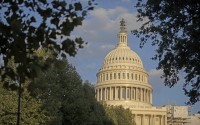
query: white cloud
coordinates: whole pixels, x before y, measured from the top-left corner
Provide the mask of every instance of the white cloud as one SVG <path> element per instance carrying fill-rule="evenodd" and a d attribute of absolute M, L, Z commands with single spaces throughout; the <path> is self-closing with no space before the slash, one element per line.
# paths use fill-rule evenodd
<path fill-rule="evenodd" d="M 153 88 L 154 92 L 155 93 L 159 93 L 160 92 L 163 85 L 164 81 L 165 80 L 161 79 L 161 76 L 163 72 L 162 70 L 150 69 L 152 70 L 148 71 L 149 77 L 149 81 Z"/>
<path fill-rule="evenodd" d="M 149 77 L 155 78 L 154 77 L 156 78 L 161 76 L 163 72 L 162 70 L 152 69 L 149 71 L 148 70 Z"/>
<path fill-rule="evenodd" d="M 112 45 L 101 45 L 101 48 L 104 49 L 109 49 L 109 50 L 114 48 L 116 46 Z"/>
<path fill-rule="evenodd" d="M 130 2 L 130 0 L 120 0 L 123 2 Z"/>
<path fill-rule="evenodd" d="M 128 11 L 126 8 L 122 7 L 114 7 L 116 8 L 109 9 L 101 8 L 97 8 L 90 12 L 88 16 L 83 22 L 82 26 L 77 27 L 72 34 L 74 37 L 77 36 L 82 37 L 84 41 L 88 42 L 88 45 L 84 48 L 78 51 L 78 54 L 77 54 L 75 59 L 68 59 L 72 61 L 69 62 L 75 63 L 75 65 L 79 71 L 81 75 L 82 76 L 90 74 L 92 68 L 96 68 L 96 70 L 92 70 L 96 72 L 97 72 L 100 67 L 101 63 L 108 52 L 112 50 L 118 43 L 118 38 L 117 36 L 120 30 L 120 21 L 123 17 L 127 23 L 127 29 L 129 34 L 130 34 L 130 30 L 134 29 L 139 28 L 139 27 L 141 23 L 136 22 L 137 18 L 136 19 L 136 14 L 133 12 Z M 95 72 L 94 75 L 89 77 L 96 79 Z M 99 64 L 95 67 L 94 64 Z M 84 71 L 83 72 L 83 68 L 80 67 L 84 67 Z"/>

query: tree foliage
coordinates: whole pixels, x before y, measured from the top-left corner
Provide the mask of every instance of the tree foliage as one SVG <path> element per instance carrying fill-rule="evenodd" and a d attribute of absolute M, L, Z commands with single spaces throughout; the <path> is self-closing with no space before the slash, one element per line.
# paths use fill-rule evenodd
<path fill-rule="evenodd" d="M 81 25 L 88 11 L 93 9 L 94 4 L 94 0 L 82 3 L 78 1 L 74 0 L 70 1 L 64 0 L 48 1 L 50 0 L 18 0 L 10 1 L 4 0 L 0 2 L 0 53 L 3 58 L 3 65 L 1 68 L 1 72 L 3 69 L 3 81 L 6 76 L 10 77 L 13 81 L 20 81 L 20 83 L 24 83 L 26 77 L 30 78 L 34 78 L 36 75 L 35 71 L 39 57 L 32 55 L 39 48 L 47 48 L 53 50 L 55 56 L 60 55 L 65 57 L 67 53 L 71 56 L 75 56 L 78 48 L 82 48 L 84 41 L 80 38 L 71 39 L 69 37 L 74 28 Z M 16 73 L 12 68 L 8 67 L 8 61 L 13 57 L 16 68 Z"/>
<path fill-rule="evenodd" d="M 111 125 L 112 122 L 107 116 L 102 105 L 97 102 L 94 97 L 94 92 L 92 88 L 88 82 L 82 85 L 82 81 L 79 75 L 76 71 L 74 67 L 65 60 L 60 60 L 52 59 L 50 64 L 49 69 L 40 72 L 38 77 L 34 79 L 33 83 L 30 84 L 29 89 L 33 97 L 40 99 L 43 105 L 42 107 L 48 111 L 46 115 L 52 118 L 52 121 L 48 124 L 57 125 Z"/>
<path fill-rule="evenodd" d="M 147 41 L 147 40 L 152 42 L 152 45 L 157 47 L 156 54 L 152 59 L 159 60 L 158 69 L 162 69 L 164 73 L 163 73 L 162 77 L 164 78 L 165 85 L 172 87 L 179 81 L 179 76 L 180 72 L 184 72 L 184 76 L 185 80 L 183 87 L 184 92 L 189 98 L 188 104 L 193 104 L 200 100 L 200 54 L 200 36 L 199 38 L 200 30 L 200 1 L 194 0 L 148 0 L 146 1 L 138 0 L 136 7 L 138 11 L 138 21 L 144 21 L 143 25 L 141 26 L 139 30 L 134 30 L 132 33 L 141 38 L 141 48 Z"/>
<path fill-rule="evenodd" d="M 129 109 L 125 109 L 121 106 L 114 106 L 104 105 L 105 110 L 108 116 L 113 120 L 114 124 L 115 125 L 135 125 L 135 122 L 133 120 L 131 111 Z"/>
<path fill-rule="evenodd" d="M 31 125 L 36 125 L 47 124 L 49 120 L 50 121 L 51 121 L 51 117 L 47 117 L 46 114 L 47 111 L 44 109 L 42 109 L 42 103 L 38 99 L 31 97 L 29 92 L 27 91 L 27 87 L 24 87 L 24 90 L 22 96 L 22 104 L 21 106 L 23 110 L 22 111 L 22 118 L 21 122 L 22 124 Z M 16 91 L 7 90 L 3 88 L 2 83 L 0 86 L 0 124 L 3 125 L 16 125 L 16 121 L 17 117 L 16 118 L 17 110 L 17 97 L 18 95 Z"/>

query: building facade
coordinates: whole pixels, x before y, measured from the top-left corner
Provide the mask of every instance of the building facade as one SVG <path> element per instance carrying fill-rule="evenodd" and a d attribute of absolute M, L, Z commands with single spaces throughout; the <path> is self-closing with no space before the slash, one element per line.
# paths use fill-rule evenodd
<path fill-rule="evenodd" d="M 168 125 L 200 125 L 200 114 L 196 114 L 190 115 L 189 112 L 189 106 L 185 106 L 169 105 L 165 105 L 164 107 L 168 108 L 167 109 L 167 121 Z"/>
<path fill-rule="evenodd" d="M 190 123 L 189 120 L 190 119 L 188 113 L 188 108 L 190 107 L 186 106 L 182 106 L 168 105 L 163 106 L 167 108 L 167 121 L 168 125 L 185 125 L 186 123 Z"/>
<path fill-rule="evenodd" d="M 120 31 L 118 37 L 119 41 L 117 46 L 110 52 L 105 56 L 102 66 L 97 74 L 97 83 L 95 87 L 95 96 L 98 101 L 102 101 L 108 104 L 108 105 L 112 105 L 116 106 L 121 105 L 125 108 L 129 108 L 133 114 L 133 118 L 137 125 L 167 125 L 167 111 L 166 107 L 154 107 L 152 104 L 152 86 L 148 82 L 148 75 L 143 66 L 142 61 L 136 52 L 132 51 L 128 45 L 128 38 L 125 21 L 123 19 L 120 22 Z"/>

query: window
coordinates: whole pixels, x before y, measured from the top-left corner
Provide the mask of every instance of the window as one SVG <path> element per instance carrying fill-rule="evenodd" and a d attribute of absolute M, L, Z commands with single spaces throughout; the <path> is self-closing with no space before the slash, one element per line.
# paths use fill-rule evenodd
<path fill-rule="evenodd" d="M 116 73 L 114 73 L 114 79 L 116 79 Z"/>
<path fill-rule="evenodd" d="M 103 72 L 103 81 L 105 81 L 105 74 Z"/>
<path fill-rule="evenodd" d="M 112 80 L 112 73 L 110 73 L 110 80 Z"/>
<path fill-rule="evenodd" d="M 135 74 L 135 80 L 137 80 L 137 74 Z"/>
<path fill-rule="evenodd" d="M 118 79 L 120 79 L 120 73 L 118 73 Z"/>
<path fill-rule="evenodd" d="M 131 76 L 133 80 L 133 72 L 131 75 Z"/>

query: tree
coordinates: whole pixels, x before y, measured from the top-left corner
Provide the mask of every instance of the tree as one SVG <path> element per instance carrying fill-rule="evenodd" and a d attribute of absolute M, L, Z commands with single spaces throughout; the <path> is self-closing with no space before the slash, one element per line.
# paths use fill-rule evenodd
<path fill-rule="evenodd" d="M 33 124 L 37 125 L 49 123 L 47 122 L 51 120 L 51 117 L 46 116 L 46 112 L 48 112 L 44 109 L 42 109 L 42 104 L 38 99 L 31 97 L 29 92 L 27 91 L 27 87 L 23 87 L 24 89 L 22 96 L 22 118 L 22 124 Z M 16 125 L 16 121 L 17 117 L 16 118 L 17 110 L 17 99 L 18 93 L 15 91 L 7 90 L 3 88 L 2 84 L 0 84 L 0 123 L 2 125 Z M 29 84 L 28 82 L 27 85 Z"/>
<path fill-rule="evenodd" d="M 19 90 L 18 105 L 18 125 L 20 124 L 20 112 L 21 84 L 25 82 L 26 78 L 32 79 L 37 76 L 36 72 L 38 65 L 39 58 L 37 56 L 33 56 L 33 53 L 40 48 L 47 48 L 52 50 L 55 56 L 62 55 L 60 56 L 65 57 L 67 53 L 71 56 L 75 56 L 77 49 L 83 47 L 83 42 L 82 38 L 77 38 L 73 39 L 69 38 L 70 34 L 76 26 L 81 25 L 88 11 L 93 9 L 94 0 L 89 0 L 87 4 L 77 1 L 73 0 L 69 2 L 62 0 L 53 1 L 43 0 L 15 0 L 13 1 L 0 1 L 0 52 L 1 57 L 3 57 L 3 64 L 1 68 L 1 72 L 2 80 L 5 81 L 5 78 L 8 77 L 14 81 L 17 81 Z M 16 68 L 16 70 L 14 70 L 8 66 L 8 62 L 13 57 Z M 10 87 L 10 84 L 6 84 L 7 87 Z"/>
<path fill-rule="evenodd" d="M 81 25 L 88 11 L 93 9 L 94 2 L 89 0 L 87 5 L 82 3 L 78 1 L 73 0 L 69 2 L 61 0 L 56 1 L 38 0 L 17 0 L 13 1 L 1 1 L 0 8 L 0 53 L 3 58 L 4 63 L 2 67 L 4 70 L 4 76 L 8 76 L 14 80 L 19 80 L 23 83 L 25 81 L 25 77 L 29 77 L 31 78 L 35 76 L 33 65 L 37 63 L 39 57 L 31 55 L 39 48 L 45 48 L 52 49 L 55 55 L 61 54 L 64 58 L 68 54 L 71 56 L 75 56 L 78 48 L 82 48 L 84 41 L 80 38 L 70 39 L 69 37 L 71 32 L 77 26 Z M 16 74 L 11 68 L 7 67 L 9 59 L 12 57 L 14 57 L 14 61 L 16 65 Z"/>
<path fill-rule="evenodd" d="M 73 66 L 67 63 L 67 61 L 61 60 L 56 60 L 55 58 L 51 60 L 49 65 L 50 65 L 48 69 L 44 71 L 40 71 L 38 77 L 34 79 L 34 80 L 29 86 L 29 92 L 30 90 L 32 96 L 36 98 L 40 99 L 43 104 L 43 108 L 44 108 L 49 111 L 48 112 L 47 116 L 52 116 L 53 118 L 52 122 L 48 124 L 58 124 L 56 125 L 62 124 L 63 113 L 62 112 L 63 103 L 66 101 L 68 104 L 66 102 L 66 107 L 74 106 L 76 102 L 77 104 L 81 96 L 80 91 L 81 93 L 81 84 L 82 82 L 80 77 Z M 70 109 L 71 111 L 74 109 Z M 74 114 L 69 114 L 72 115 Z"/>
<path fill-rule="evenodd" d="M 179 80 L 179 76 L 180 72 L 183 72 L 185 81 L 183 87 L 184 92 L 189 98 L 187 104 L 194 104 L 200 100 L 200 54 L 200 36 L 199 38 L 200 30 L 200 1 L 193 0 L 187 1 L 189 0 L 148 0 L 144 3 L 142 0 L 138 0 L 136 6 L 138 13 L 137 17 L 139 21 L 144 21 L 143 25 L 141 26 L 139 30 L 133 30 L 132 33 L 141 39 L 141 48 L 147 41 L 151 41 L 153 46 L 157 46 L 156 55 L 152 58 L 155 60 L 159 60 L 159 63 L 157 69 L 162 69 L 163 73 L 162 77 L 166 86 L 173 87 Z"/>
<path fill-rule="evenodd" d="M 48 111 L 47 115 L 54 119 L 48 124 L 57 125 L 94 125 L 111 125 L 112 122 L 107 116 L 102 105 L 97 102 L 94 97 L 94 90 L 88 82 L 82 85 L 82 81 L 79 75 L 76 71 L 74 67 L 65 60 L 60 60 L 52 59 L 51 64 L 47 70 L 40 72 L 38 77 L 34 79 L 33 83 L 29 85 L 29 90 L 34 97 L 40 99 L 43 105 L 42 107 Z"/>
<path fill-rule="evenodd" d="M 132 118 L 132 114 L 130 110 L 129 109 L 125 109 L 121 106 L 113 106 L 105 105 L 104 103 L 104 107 L 107 114 L 113 121 L 114 123 L 114 125 L 135 125 L 135 123 Z"/>
<path fill-rule="evenodd" d="M 94 85 L 93 85 L 86 80 L 83 85 L 83 96 L 84 94 L 83 98 L 85 103 L 85 107 L 87 108 L 87 111 L 85 111 L 85 117 L 86 115 L 85 123 L 83 124 L 88 125 L 114 125 L 114 123 L 112 119 L 108 116 L 103 105 L 98 102 L 97 101 L 95 98 L 95 92 Z"/>

